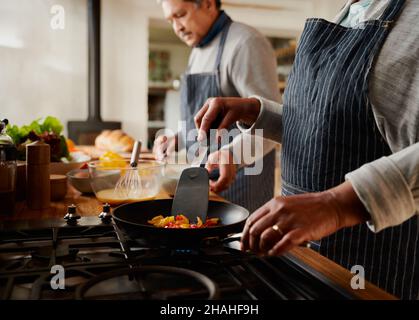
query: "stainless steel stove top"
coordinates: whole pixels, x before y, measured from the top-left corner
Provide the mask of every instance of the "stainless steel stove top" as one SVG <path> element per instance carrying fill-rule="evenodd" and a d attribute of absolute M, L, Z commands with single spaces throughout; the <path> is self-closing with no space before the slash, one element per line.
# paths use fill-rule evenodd
<path fill-rule="evenodd" d="M 209 241 L 198 250 L 144 247 L 138 239 L 130 239 L 110 221 L 104 223 L 98 218 L 81 218 L 76 225 L 69 225 L 64 221 L 56 221 L 5 223 L 0 223 L 0 299 L 6 300 L 11 299 L 125 299 L 165 299 L 169 300 L 210 299 L 254 300 L 267 299 L 293 300 L 336 299 L 353 299 L 351 293 L 343 290 L 308 266 L 303 264 L 290 255 L 277 258 L 263 258 L 237 250 L 238 243 L 234 238 Z"/>

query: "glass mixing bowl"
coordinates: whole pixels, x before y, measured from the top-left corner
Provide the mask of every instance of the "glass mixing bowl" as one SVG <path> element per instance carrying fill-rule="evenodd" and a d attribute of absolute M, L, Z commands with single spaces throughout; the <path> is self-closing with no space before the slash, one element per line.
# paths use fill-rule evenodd
<path fill-rule="evenodd" d="M 129 161 L 103 161 L 99 160 L 88 163 L 89 173 L 91 178 L 90 182 L 97 199 L 104 203 L 108 203 L 113 206 L 127 203 L 154 199 L 160 190 L 161 179 L 164 172 L 164 162 L 152 160 L 139 160 L 137 168 L 130 167 Z"/>
<path fill-rule="evenodd" d="M 168 195 L 173 197 L 175 193 L 177 186 L 177 184 L 184 169 L 190 168 L 190 164 L 185 164 L 167 163 L 164 168 L 164 172 L 161 183 L 162 190 L 168 194 Z"/>

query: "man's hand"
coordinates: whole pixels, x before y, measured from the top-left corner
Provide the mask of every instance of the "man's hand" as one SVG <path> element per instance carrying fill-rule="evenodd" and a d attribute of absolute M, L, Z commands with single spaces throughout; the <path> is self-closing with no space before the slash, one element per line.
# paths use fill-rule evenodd
<path fill-rule="evenodd" d="M 168 156 L 169 156 L 175 152 L 177 148 L 177 136 L 175 136 L 161 135 L 155 139 L 153 148 L 153 152 L 157 160 L 163 160 Z"/>
<path fill-rule="evenodd" d="M 236 174 L 236 166 L 233 161 L 233 157 L 232 153 L 228 150 L 224 149 L 225 150 L 220 150 L 210 154 L 206 165 L 206 169 L 210 172 L 215 169 L 219 167 L 220 176 L 217 181 L 210 180 L 210 187 L 211 191 L 217 193 L 222 191 L 226 189 L 234 182 Z"/>
<path fill-rule="evenodd" d="M 252 98 L 209 98 L 204 105 L 196 115 L 194 119 L 197 129 L 199 129 L 198 141 L 202 141 L 211 128 L 212 130 L 211 124 L 220 117 L 223 119 L 217 129 L 219 130 L 224 129 L 228 130 L 230 126 L 238 121 L 240 121 L 249 126 L 251 126 L 256 120 L 260 111 L 260 103 L 258 99 Z"/>
<path fill-rule="evenodd" d="M 369 220 L 369 215 L 354 191 L 350 182 L 346 182 L 325 192 L 313 193 L 284 197 L 276 197 L 254 212 L 248 219 L 244 228 L 242 240 L 242 250 L 250 250 L 258 254 L 280 255 L 307 241 L 314 240 L 319 240 L 345 227 L 349 227 Z"/>

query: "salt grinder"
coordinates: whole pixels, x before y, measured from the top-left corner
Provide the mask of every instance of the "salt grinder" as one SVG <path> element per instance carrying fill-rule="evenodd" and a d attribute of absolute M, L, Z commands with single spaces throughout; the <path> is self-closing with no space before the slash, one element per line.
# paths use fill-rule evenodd
<path fill-rule="evenodd" d="M 27 177 L 27 187 L 26 191 L 27 195 L 27 206 L 31 209 L 36 210 L 49 208 L 50 204 L 50 175 L 49 171 L 50 163 L 50 146 L 42 141 L 37 141 L 26 146 L 27 160 L 27 169 L 26 173 Z"/>

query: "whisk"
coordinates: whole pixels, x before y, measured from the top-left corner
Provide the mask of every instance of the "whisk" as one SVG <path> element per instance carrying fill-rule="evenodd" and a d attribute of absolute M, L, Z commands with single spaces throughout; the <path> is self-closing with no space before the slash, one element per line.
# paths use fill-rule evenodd
<path fill-rule="evenodd" d="M 114 192 L 118 197 L 128 199 L 135 199 L 140 197 L 142 190 L 141 178 L 139 174 L 138 170 L 132 169 L 128 169 L 121 177 L 118 181 L 115 187 Z M 130 163 L 130 168 L 137 168 L 138 164 L 138 160 L 142 144 L 141 141 L 135 141 L 133 149 L 131 156 Z"/>

